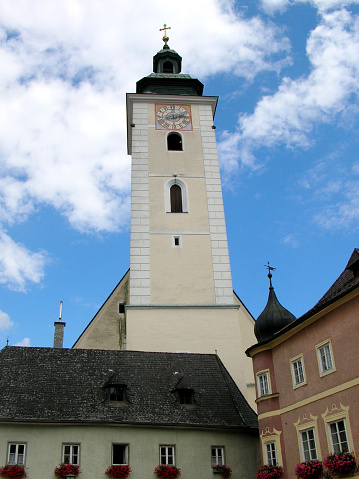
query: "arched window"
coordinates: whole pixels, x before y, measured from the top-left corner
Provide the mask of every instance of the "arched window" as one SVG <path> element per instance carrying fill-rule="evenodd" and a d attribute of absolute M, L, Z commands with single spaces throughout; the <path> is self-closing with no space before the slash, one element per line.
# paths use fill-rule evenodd
<path fill-rule="evenodd" d="M 177 184 L 173 184 L 170 189 L 171 214 L 172 213 L 181 213 L 183 212 L 182 203 L 182 192 L 181 187 Z"/>
<path fill-rule="evenodd" d="M 189 213 L 188 197 L 187 186 L 185 182 L 181 179 L 176 177 L 167 181 L 164 185 L 164 195 L 165 213 Z"/>
<path fill-rule="evenodd" d="M 183 149 L 182 136 L 178 133 L 172 132 L 167 135 L 167 147 L 169 151 L 182 151 Z"/>
<path fill-rule="evenodd" d="M 165 61 L 163 64 L 163 73 L 174 73 L 173 68 L 173 63 L 169 61 Z"/>

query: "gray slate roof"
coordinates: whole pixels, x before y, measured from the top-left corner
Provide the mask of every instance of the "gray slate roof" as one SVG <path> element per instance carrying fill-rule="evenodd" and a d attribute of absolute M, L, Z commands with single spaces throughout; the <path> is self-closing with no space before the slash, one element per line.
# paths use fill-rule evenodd
<path fill-rule="evenodd" d="M 256 432 L 258 427 L 257 416 L 249 406 L 217 355 L 205 354 L 188 354 L 96 350 L 7 347 L 0 351 L 0 421 L 68 422 L 166 425 L 203 427 L 236 428 Z M 112 406 L 107 402 L 104 386 L 110 380 L 113 384 L 114 378 L 127 386 L 127 402 L 119 406 Z M 195 402 L 194 406 L 184 406 L 179 403 L 175 388 L 183 386 L 193 389 Z"/>

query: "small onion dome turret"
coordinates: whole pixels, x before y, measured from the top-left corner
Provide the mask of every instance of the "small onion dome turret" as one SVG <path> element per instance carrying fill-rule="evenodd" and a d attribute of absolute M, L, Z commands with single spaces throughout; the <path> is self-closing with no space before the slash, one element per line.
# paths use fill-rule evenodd
<path fill-rule="evenodd" d="M 297 318 L 280 304 L 277 298 L 271 281 L 272 275 L 269 270 L 268 277 L 270 281 L 269 294 L 267 305 L 263 311 L 259 316 L 256 322 L 254 330 L 258 343 L 272 339 L 276 333 L 296 319 Z"/>

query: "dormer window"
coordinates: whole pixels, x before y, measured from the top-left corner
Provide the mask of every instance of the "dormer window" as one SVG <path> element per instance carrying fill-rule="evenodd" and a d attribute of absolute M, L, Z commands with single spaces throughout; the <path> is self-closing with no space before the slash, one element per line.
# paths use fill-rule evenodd
<path fill-rule="evenodd" d="M 192 389 L 182 388 L 181 389 L 177 389 L 177 390 L 179 397 L 179 403 L 183 405 L 190 405 L 194 404 L 194 397 L 193 399 L 194 393 L 193 395 L 194 391 Z"/>
<path fill-rule="evenodd" d="M 174 73 L 173 63 L 169 61 L 165 61 L 163 64 L 163 73 Z"/>
<path fill-rule="evenodd" d="M 127 398 L 126 397 L 126 385 L 120 384 L 110 384 L 106 386 L 107 396 L 107 400 L 112 403 L 116 403 L 125 402 Z"/>

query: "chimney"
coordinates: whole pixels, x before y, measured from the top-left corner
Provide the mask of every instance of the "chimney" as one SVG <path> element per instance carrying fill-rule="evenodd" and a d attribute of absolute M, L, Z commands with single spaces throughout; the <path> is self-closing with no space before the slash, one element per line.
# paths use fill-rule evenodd
<path fill-rule="evenodd" d="M 59 318 L 58 322 L 54 322 L 55 329 L 54 336 L 54 341 L 53 348 L 62 348 L 63 346 L 64 328 L 66 324 L 66 323 L 62 322 L 62 301 L 60 301 L 60 305 Z"/>

